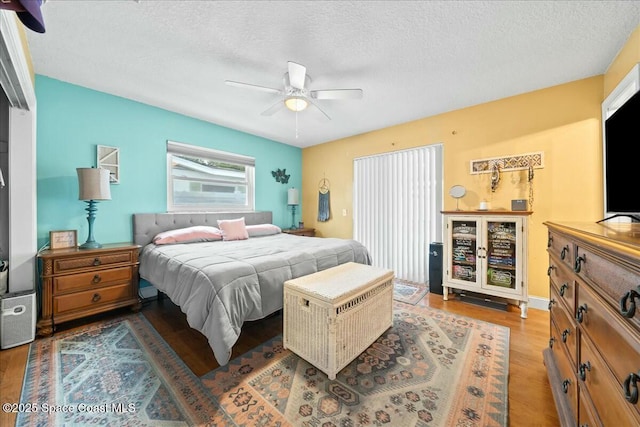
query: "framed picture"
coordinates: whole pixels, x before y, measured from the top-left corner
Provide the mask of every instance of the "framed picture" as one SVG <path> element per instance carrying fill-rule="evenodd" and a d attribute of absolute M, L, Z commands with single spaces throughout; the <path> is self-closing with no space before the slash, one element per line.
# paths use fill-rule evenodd
<path fill-rule="evenodd" d="M 74 248 L 77 247 L 77 230 L 58 230 L 56 231 L 50 231 L 50 249 Z"/>

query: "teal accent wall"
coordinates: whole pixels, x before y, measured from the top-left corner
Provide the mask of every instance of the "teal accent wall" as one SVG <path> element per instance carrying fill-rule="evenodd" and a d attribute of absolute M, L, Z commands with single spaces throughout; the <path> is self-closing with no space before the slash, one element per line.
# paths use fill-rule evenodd
<path fill-rule="evenodd" d="M 301 149 L 144 104 L 42 76 L 36 74 L 37 122 L 37 204 L 38 247 L 48 243 L 49 230 L 77 229 L 79 244 L 86 242 L 88 231 L 86 203 L 79 200 L 76 168 L 96 166 L 96 145 L 114 146 L 120 148 L 120 184 L 111 184 L 112 200 L 99 202 L 94 228 L 94 239 L 101 243 L 127 242 L 132 240 L 132 213 L 167 212 L 166 165 L 166 141 L 170 140 L 254 157 L 256 161 L 255 175 L 256 183 L 255 210 L 273 211 L 273 223 L 285 228 L 291 226 L 291 212 L 287 210 L 287 189 L 291 187 L 302 188 Z M 285 169 L 291 178 L 286 185 L 276 182 L 270 172 L 279 168 Z"/>

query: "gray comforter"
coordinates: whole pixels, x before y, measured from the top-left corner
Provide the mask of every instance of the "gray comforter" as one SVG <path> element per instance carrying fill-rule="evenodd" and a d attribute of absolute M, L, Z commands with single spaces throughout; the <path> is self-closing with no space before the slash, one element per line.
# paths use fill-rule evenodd
<path fill-rule="evenodd" d="M 219 364 L 226 365 L 230 358 L 232 347 L 238 339 L 244 321 L 261 319 L 283 307 L 283 285 L 286 280 L 306 275 L 351 261 L 366 264 L 371 264 L 369 253 L 364 246 L 353 240 L 330 238 L 301 237 L 282 233 L 236 241 L 223 241 L 155 246 L 151 244 L 145 246 L 140 255 L 140 276 L 168 295 L 171 300 L 179 306 L 186 315 L 189 325 L 206 336 Z"/>

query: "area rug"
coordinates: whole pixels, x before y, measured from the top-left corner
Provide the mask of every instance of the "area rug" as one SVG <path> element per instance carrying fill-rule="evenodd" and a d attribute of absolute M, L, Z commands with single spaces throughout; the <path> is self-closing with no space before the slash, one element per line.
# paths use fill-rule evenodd
<path fill-rule="evenodd" d="M 508 426 L 508 379 L 509 329 L 504 327 L 434 309 L 394 303 L 394 324 L 379 339 L 330 381 L 327 375 L 282 346 L 282 336 L 277 337 L 202 377 L 203 382 L 237 425 L 258 426 L 354 426 Z"/>
<path fill-rule="evenodd" d="M 22 411 L 18 412 L 16 426 L 48 426 L 93 425 L 116 426 L 132 425 L 139 426 L 154 426 L 233 425 L 232 421 L 221 411 L 208 391 L 140 313 L 85 327 L 80 330 L 57 333 L 52 337 L 36 340 L 30 347 L 21 399 Z"/>
<path fill-rule="evenodd" d="M 413 305 L 416 305 L 429 291 L 427 284 L 414 282 L 396 278 L 394 281 L 394 289 L 393 296 L 394 300 Z"/>

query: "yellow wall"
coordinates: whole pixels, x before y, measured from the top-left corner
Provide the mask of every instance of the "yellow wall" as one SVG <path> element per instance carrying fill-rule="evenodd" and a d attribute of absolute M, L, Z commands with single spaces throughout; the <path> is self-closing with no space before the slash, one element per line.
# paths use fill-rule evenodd
<path fill-rule="evenodd" d="M 604 77 L 598 76 L 435 116 L 388 128 L 303 149 L 303 219 L 306 225 L 315 227 L 320 236 L 352 238 L 352 179 L 354 158 L 385 152 L 438 143 L 443 143 L 444 167 L 445 210 L 456 209 L 455 201 L 445 194 L 452 185 L 461 184 L 467 188 L 467 194 L 460 202 L 460 209 L 475 209 L 483 198 L 488 200 L 492 209 L 509 209 L 511 199 L 529 197 L 524 171 L 502 173 L 500 185 L 494 194 L 490 191 L 488 174 L 470 175 L 469 160 L 544 151 L 544 168 L 535 170 L 533 213 L 530 217 L 529 238 L 529 295 L 548 298 L 547 255 L 546 251 L 547 233 L 542 221 L 559 220 L 596 221 L 602 218 L 602 155 L 600 121 Z M 332 220 L 322 223 L 316 221 L 318 198 L 317 182 L 325 176 L 331 183 Z M 347 216 L 342 216 L 342 209 L 347 209 Z"/>
<path fill-rule="evenodd" d="M 640 62 L 640 25 L 631 34 L 627 41 L 610 66 L 605 75 L 604 82 L 604 93 L 603 100 L 607 96 L 626 75 L 634 65 Z"/>
<path fill-rule="evenodd" d="M 319 236 L 352 238 L 352 188 L 353 160 L 358 157 L 439 143 L 444 146 L 444 168 L 445 210 L 456 209 L 455 201 L 445 194 L 452 185 L 461 184 L 468 190 L 460 205 L 460 209 L 475 209 L 482 199 L 488 200 L 492 209 L 509 209 L 511 199 L 528 197 L 528 189 L 524 172 L 503 172 L 499 188 L 491 194 L 488 174 L 473 175 L 469 173 L 469 160 L 542 151 L 544 155 L 544 169 L 535 169 L 533 213 L 530 217 L 528 254 L 529 268 L 529 295 L 548 298 L 547 257 L 546 249 L 547 233 L 543 221 L 597 221 L 603 217 L 601 104 L 604 99 L 640 59 L 640 26 L 638 26 L 610 65 L 606 74 L 435 116 L 303 149 L 303 220 L 307 226 L 315 227 Z M 317 223 L 318 183 L 324 176 L 331 182 L 331 221 Z"/>
<path fill-rule="evenodd" d="M 33 85 L 35 85 L 35 75 L 32 62 L 32 58 L 30 53 L 26 31 L 24 26 L 15 13 L 13 18 L 15 19 L 22 48 L 26 59 L 27 65 L 32 82 Z"/>

